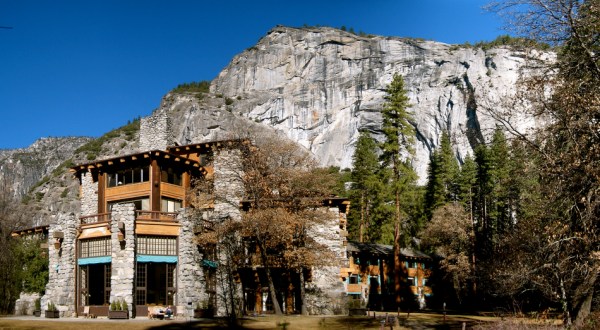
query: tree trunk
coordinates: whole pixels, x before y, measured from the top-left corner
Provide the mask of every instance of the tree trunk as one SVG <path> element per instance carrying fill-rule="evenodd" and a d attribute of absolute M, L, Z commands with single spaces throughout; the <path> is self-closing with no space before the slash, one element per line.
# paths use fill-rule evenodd
<path fill-rule="evenodd" d="M 561 278 L 559 283 L 560 289 L 560 299 L 563 315 L 563 324 L 566 328 L 570 328 L 571 324 L 572 326 L 571 318 L 568 306 L 568 302 L 565 288 L 563 279 Z"/>
<path fill-rule="evenodd" d="M 305 290 L 305 281 L 304 277 L 303 268 L 299 268 L 299 275 L 300 289 L 301 309 L 301 314 L 304 315 L 308 315 L 308 312 L 306 307 Z"/>
<path fill-rule="evenodd" d="M 575 328 L 580 328 L 585 320 L 589 315 L 591 311 L 594 289 L 595 288 L 591 287 L 588 292 L 588 293 L 576 311 L 574 311 L 575 319 L 573 323 Z"/>
<path fill-rule="evenodd" d="M 273 303 L 274 311 L 276 315 L 281 315 L 283 314 L 279 303 L 277 297 L 273 280 L 271 273 L 267 256 L 264 247 L 259 243 L 258 245 L 260 250 L 261 256 L 267 279 L 269 290 L 270 295 Z"/>
<path fill-rule="evenodd" d="M 293 296 L 294 294 L 294 287 L 292 282 L 291 269 L 288 272 L 287 276 L 288 284 L 287 288 L 285 304 L 286 304 L 286 314 L 293 314 L 293 313 L 295 309 Z"/>
<path fill-rule="evenodd" d="M 365 195 L 364 191 L 362 192 L 361 193 L 361 203 L 360 208 L 361 216 L 360 214 L 359 234 L 359 242 L 363 243 L 363 235 L 365 216 L 365 208 L 366 208 L 364 200 L 365 200 Z"/>
<path fill-rule="evenodd" d="M 593 270 L 598 268 L 591 268 L 593 269 L 590 276 L 586 280 L 579 284 L 580 288 L 582 287 L 587 290 L 585 294 L 580 298 L 582 298 L 579 303 L 573 304 L 578 309 L 573 310 L 574 320 L 574 325 L 576 329 L 582 326 L 584 321 L 590 315 L 592 305 L 593 297 L 598 277 L 598 272 Z"/>
<path fill-rule="evenodd" d="M 399 307 L 402 299 L 401 294 L 401 276 L 402 270 L 400 257 L 401 253 L 400 238 L 401 234 L 400 211 L 400 204 L 399 193 L 400 192 L 396 191 L 395 202 L 395 208 L 396 206 L 395 215 L 394 244 L 393 250 L 394 256 L 394 288 L 396 307 Z"/>

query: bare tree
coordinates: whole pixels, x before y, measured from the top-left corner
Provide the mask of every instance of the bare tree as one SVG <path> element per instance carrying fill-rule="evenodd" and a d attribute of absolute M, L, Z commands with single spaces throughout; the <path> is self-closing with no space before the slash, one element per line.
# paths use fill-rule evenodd
<path fill-rule="evenodd" d="M 596 0 L 509 0 L 492 4 L 489 8 L 504 16 L 514 32 L 556 46 L 557 61 L 546 64 L 546 70 L 537 75 L 526 78 L 521 83 L 526 92 L 520 102 L 526 103 L 534 114 L 546 119 L 546 125 L 534 135 L 519 135 L 526 140 L 539 160 L 537 168 L 544 207 L 538 209 L 536 213 L 522 216 L 509 247 L 516 257 L 510 259 L 514 271 L 504 273 L 505 278 L 514 279 L 525 274 L 527 278 L 517 282 L 521 292 L 532 288 L 546 294 L 546 298 L 561 303 L 565 325 L 579 325 L 589 313 L 600 264 L 597 251 L 600 247 L 600 229 L 597 220 L 600 215 L 600 99 L 600 13 L 600 6 Z M 529 239 L 525 240 L 519 234 L 526 235 Z"/>

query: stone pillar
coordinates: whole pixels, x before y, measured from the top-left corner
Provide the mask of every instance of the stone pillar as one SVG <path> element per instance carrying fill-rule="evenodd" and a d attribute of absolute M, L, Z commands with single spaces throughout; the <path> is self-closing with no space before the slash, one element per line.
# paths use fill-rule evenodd
<path fill-rule="evenodd" d="M 140 122 L 139 143 L 140 152 L 152 150 L 166 150 L 167 147 L 174 144 L 174 140 L 170 120 L 165 112 L 156 112 L 150 116 L 141 118 Z"/>
<path fill-rule="evenodd" d="M 189 209 L 185 209 L 178 214 L 178 220 L 181 225 L 179 240 L 179 250 L 177 272 L 177 286 L 176 301 L 178 306 L 184 306 L 188 311 L 188 303 L 191 303 L 193 308 L 202 301 L 207 299 L 205 292 L 204 278 L 201 263 L 202 258 L 195 242 L 194 231 L 195 222 L 192 213 Z"/>
<path fill-rule="evenodd" d="M 73 213 L 67 214 L 62 213 L 58 215 L 56 223 L 49 226 L 49 247 L 48 251 L 49 255 L 49 280 L 46 286 L 46 292 L 41 301 L 41 307 L 42 311 L 46 311 L 49 303 L 53 303 L 61 313 L 60 317 L 71 317 L 75 311 L 75 292 L 76 288 L 75 279 L 75 262 L 77 217 Z M 55 245 L 55 233 L 61 233 L 63 238 L 59 240 L 61 247 L 57 249 Z"/>
<path fill-rule="evenodd" d="M 328 315 L 343 310 L 344 305 L 345 290 L 343 282 L 339 279 L 340 265 L 348 263 L 346 255 L 346 250 L 343 243 L 344 238 L 340 233 L 339 222 L 340 224 L 340 210 L 336 207 L 325 209 L 324 222 L 309 229 L 309 235 L 314 238 L 319 243 L 328 247 L 335 257 L 331 265 L 312 268 L 312 282 L 307 284 L 306 296 L 307 308 L 310 314 Z"/>
<path fill-rule="evenodd" d="M 93 181 L 92 173 L 88 172 L 83 172 L 81 179 L 81 213 L 83 216 L 97 214 L 98 212 L 98 183 Z"/>
<path fill-rule="evenodd" d="M 40 293 L 29 293 L 21 292 L 19 299 L 16 300 L 15 305 L 15 315 L 32 315 L 35 308 L 35 301 L 40 298 Z"/>
<path fill-rule="evenodd" d="M 110 302 L 121 300 L 126 301 L 131 316 L 133 306 L 134 288 L 135 262 L 135 207 L 133 203 L 123 203 L 114 206 L 112 212 L 111 230 L 112 266 Z M 121 222 L 124 229 L 124 234 L 119 227 Z M 121 241 L 119 234 L 123 234 Z"/>
<path fill-rule="evenodd" d="M 223 219 L 228 217 L 234 220 L 241 220 L 240 201 L 244 194 L 244 188 L 242 178 L 243 173 L 242 160 L 242 152 L 238 149 L 225 149 L 216 151 L 213 161 L 214 171 L 214 186 L 215 202 L 214 213 L 217 218 Z"/>

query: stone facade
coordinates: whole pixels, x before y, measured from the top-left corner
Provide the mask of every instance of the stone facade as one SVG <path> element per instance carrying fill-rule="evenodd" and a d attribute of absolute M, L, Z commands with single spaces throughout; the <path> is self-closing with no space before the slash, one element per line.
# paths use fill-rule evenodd
<path fill-rule="evenodd" d="M 111 228 L 112 264 L 111 286 L 110 299 L 111 303 L 117 301 L 125 301 L 128 305 L 131 314 L 133 303 L 134 282 L 135 268 L 135 206 L 131 203 L 125 204 L 117 204 L 113 207 L 112 214 Z M 119 229 L 120 222 L 123 226 L 124 232 Z M 123 235 L 120 240 L 120 235 Z"/>
<path fill-rule="evenodd" d="M 213 161 L 214 169 L 214 190 L 215 199 L 214 216 L 221 219 L 228 218 L 235 220 L 241 220 L 240 203 L 244 195 L 244 191 L 242 177 L 243 173 L 242 162 L 242 152 L 238 149 L 225 149 L 216 151 Z"/>
<path fill-rule="evenodd" d="M 59 214 L 58 219 L 56 224 L 50 225 L 49 232 L 49 280 L 46 288 L 46 292 L 41 301 L 42 312 L 46 310 L 49 302 L 55 304 L 61 315 L 61 317 L 72 316 L 75 311 L 75 258 L 77 231 L 77 219 L 73 213 L 68 214 Z M 55 238 L 58 233 L 62 233 L 63 239 Z"/>
<path fill-rule="evenodd" d="M 150 116 L 141 118 L 140 122 L 139 145 L 140 151 L 159 150 L 166 150 L 168 146 L 174 145 L 174 142 L 171 127 L 171 122 L 166 113 L 167 112 L 157 112 Z"/>
<path fill-rule="evenodd" d="M 92 173 L 86 171 L 85 175 L 81 175 L 81 215 L 92 215 L 97 213 L 98 207 L 98 183 L 93 181 Z"/>
<path fill-rule="evenodd" d="M 331 207 L 326 209 L 323 222 L 319 225 L 309 228 L 309 234 L 318 242 L 328 247 L 335 257 L 329 265 L 318 267 L 314 267 L 312 271 L 312 282 L 308 283 L 306 293 L 307 309 L 310 314 L 317 315 L 326 315 L 337 314 L 343 310 L 346 292 L 343 283 L 339 278 L 340 266 L 348 263 L 344 242 L 345 238 L 340 233 L 340 220 L 344 221 L 346 214 L 341 212 L 337 207 Z"/>
<path fill-rule="evenodd" d="M 15 305 L 15 315 L 32 315 L 35 308 L 35 301 L 40 298 L 40 293 L 21 293 L 19 299 L 16 300 Z"/>
<path fill-rule="evenodd" d="M 178 290 L 175 297 L 179 306 L 189 306 L 196 307 L 197 304 L 207 299 L 206 293 L 204 291 L 205 287 L 203 270 L 201 266 L 202 258 L 195 241 L 194 229 L 196 225 L 192 212 L 188 210 L 182 210 L 177 218 L 181 226 L 179 238 L 179 247 L 177 284 Z"/>

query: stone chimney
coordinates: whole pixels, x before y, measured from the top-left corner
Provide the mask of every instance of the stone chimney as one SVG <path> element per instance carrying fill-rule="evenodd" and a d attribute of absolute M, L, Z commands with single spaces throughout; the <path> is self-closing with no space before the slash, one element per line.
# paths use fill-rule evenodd
<path fill-rule="evenodd" d="M 166 150 L 167 146 L 172 146 L 174 142 L 170 119 L 165 112 L 158 112 L 147 117 L 141 118 L 140 123 L 139 141 L 140 151 L 141 152 L 152 150 Z"/>

